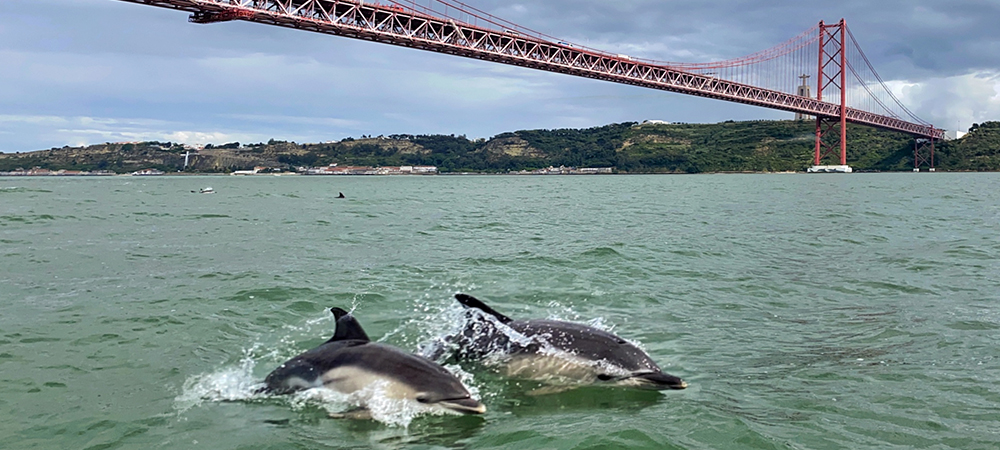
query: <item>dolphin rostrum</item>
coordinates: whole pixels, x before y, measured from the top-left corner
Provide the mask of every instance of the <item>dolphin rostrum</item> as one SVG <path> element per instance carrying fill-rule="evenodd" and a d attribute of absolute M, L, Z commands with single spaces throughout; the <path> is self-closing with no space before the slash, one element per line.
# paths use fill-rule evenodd
<path fill-rule="evenodd" d="M 472 315 L 461 331 L 445 339 L 456 359 L 484 361 L 499 366 L 508 376 L 543 381 L 558 384 L 608 384 L 618 386 L 632 386 L 655 389 L 684 389 L 688 385 L 682 379 L 662 372 L 659 366 L 643 351 L 631 343 L 614 334 L 583 324 L 552 320 L 514 320 L 496 311 L 478 299 L 465 294 L 456 294 L 456 299 L 469 311 L 479 310 L 483 313 Z M 440 359 L 450 349 L 439 347 L 430 351 L 432 359 Z"/>
<path fill-rule="evenodd" d="M 335 335 L 326 342 L 289 360 L 273 371 L 266 377 L 263 391 L 279 395 L 312 388 L 325 387 L 344 394 L 353 394 L 377 383 L 383 383 L 385 397 L 398 400 L 411 400 L 438 410 L 463 414 L 481 414 L 485 412 L 485 406 L 474 398 L 457 377 L 440 365 L 424 357 L 408 353 L 391 346 L 371 341 L 354 316 L 342 309 L 330 308 L 336 319 Z"/>

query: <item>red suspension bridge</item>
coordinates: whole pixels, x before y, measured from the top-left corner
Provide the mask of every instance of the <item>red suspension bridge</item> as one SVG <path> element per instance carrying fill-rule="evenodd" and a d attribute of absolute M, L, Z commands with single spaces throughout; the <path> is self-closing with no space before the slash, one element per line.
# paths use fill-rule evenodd
<path fill-rule="evenodd" d="M 775 47 L 736 59 L 706 63 L 682 63 L 651 60 L 589 48 L 528 29 L 455 0 L 383 0 L 384 4 L 357 0 L 121 0 L 190 12 L 189 22 L 204 23 L 242 20 L 389 44 L 584 77 L 788 111 L 803 117 L 815 117 L 816 129 L 814 165 L 833 158 L 846 168 L 847 126 L 850 122 L 914 135 L 914 170 L 926 164 L 933 169 L 933 140 L 942 138 L 944 133 L 907 110 L 874 69 L 843 19 L 835 24 L 822 23 Z"/>

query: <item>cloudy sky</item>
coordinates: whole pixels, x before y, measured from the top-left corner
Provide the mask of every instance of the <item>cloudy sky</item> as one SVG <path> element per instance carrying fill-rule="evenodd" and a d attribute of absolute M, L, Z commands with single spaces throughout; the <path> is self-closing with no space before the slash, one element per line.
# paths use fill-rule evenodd
<path fill-rule="evenodd" d="M 188 24 L 186 13 L 113 0 L 0 0 L 0 151 L 12 152 L 106 142 L 158 140 L 193 144 L 282 140 L 320 142 L 370 134 L 463 134 L 473 139 L 521 129 L 584 127 L 648 119 L 687 122 L 791 118 L 789 113 L 312 33 L 243 22 L 202 25 Z M 463 0 L 469 4 L 532 29 L 595 48 L 663 61 L 702 62 L 743 56 L 776 45 L 825 20 L 832 23 L 843 17 L 883 78 L 899 88 L 903 102 L 920 117 L 946 129 L 966 130 L 973 123 L 1000 118 L 1000 0 L 709 0 L 689 1 L 653 0 Z"/>

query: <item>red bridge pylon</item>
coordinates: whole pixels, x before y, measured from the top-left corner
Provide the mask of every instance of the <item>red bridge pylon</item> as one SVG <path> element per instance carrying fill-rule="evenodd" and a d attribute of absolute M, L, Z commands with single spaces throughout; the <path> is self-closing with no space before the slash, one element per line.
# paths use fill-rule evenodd
<path fill-rule="evenodd" d="M 836 155 L 839 148 L 839 162 L 840 166 L 846 166 L 846 157 L 847 141 L 846 137 L 847 121 L 847 68 L 845 47 L 846 37 L 846 21 L 842 19 L 835 25 L 826 25 L 822 20 L 819 24 L 819 61 L 817 83 L 817 100 L 823 101 L 824 90 L 840 96 L 839 116 L 827 116 L 817 115 L 816 124 L 816 136 L 814 165 L 819 166 L 824 158 Z"/>

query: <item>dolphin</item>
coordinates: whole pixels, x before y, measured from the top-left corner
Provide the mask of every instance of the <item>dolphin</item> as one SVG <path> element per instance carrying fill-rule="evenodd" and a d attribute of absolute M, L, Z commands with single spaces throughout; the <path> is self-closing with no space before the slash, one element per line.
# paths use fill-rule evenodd
<path fill-rule="evenodd" d="M 689 385 L 680 378 L 667 374 L 643 351 L 631 343 L 614 334 L 583 324 L 552 320 L 514 320 L 496 311 L 478 299 L 466 294 L 456 294 L 456 299 L 468 310 L 478 310 L 483 314 L 473 314 L 460 332 L 445 338 L 446 345 L 452 347 L 454 359 L 480 361 L 499 366 L 506 375 L 558 384 L 589 384 L 637 387 L 655 389 L 684 389 Z M 430 350 L 432 359 L 441 359 L 449 350 L 440 346 Z"/>
<path fill-rule="evenodd" d="M 424 357 L 405 352 L 395 347 L 371 341 L 354 316 L 342 309 L 334 307 L 331 311 L 336 319 L 335 334 L 326 342 L 289 360 L 266 376 L 263 392 L 280 395 L 312 388 L 325 387 L 344 394 L 357 392 L 376 383 L 384 383 L 385 396 L 392 399 L 411 400 L 444 412 L 463 414 L 484 414 L 485 406 L 474 398 L 457 377 L 440 365 Z"/>

